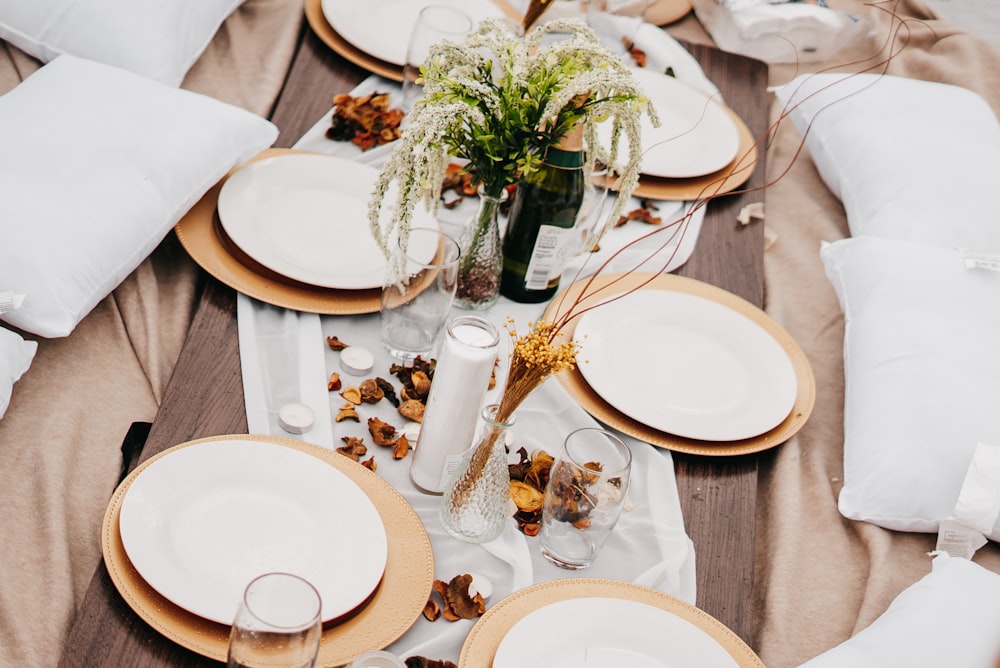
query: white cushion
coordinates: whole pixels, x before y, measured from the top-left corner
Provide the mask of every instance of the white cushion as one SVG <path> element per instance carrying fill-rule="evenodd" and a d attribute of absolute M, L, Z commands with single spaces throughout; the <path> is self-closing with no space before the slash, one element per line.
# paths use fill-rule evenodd
<path fill-rule="evenodd" d="M 29 367 L 37 350 L 37 343 L 26 341 L 19 335 L 0 326 L 0 418 L 2 418 L 8 407 L 14 383 L 18 380 Z"/>
<path fill-rule="evenodd" d="M 0 36 L 27 53 L 47 63 L 62 54 L 69 54 L 121 67 L 173 86 L 178 86 L 189 69 L 205 49 L 225 19 L 243 0 L 0 0 Z"/>
<path fill-rule="evenodd" d="M 60 56 L 0 98 L 0 236 L 0 289 L 25 294 L 24 305 L 0 318 L 22 329 L 45 337 L 67 336 L 79 321 L 152 251 L 184 213 L 231 168 L 272 144 L 278 132 L 272 123 L 241 109 L 183 90 L 171 88 L 120 69 L 70 56 Z"/>
<path fill-rule="evenodd" d="M 901 531 L 936 532 L 940 521 L 952 512 L 977 443 L 1000 444 L 1000 307 L 1000 272 L 966 268 L 959 251 L 925 244 L 859 236 L 822 245 L 821 254 L 827 274 L 839 298 L 845 319 L 844 485 L 838 499 L 842 515 Z M 1000 540 L 1000 530 L 994 530 L 993 537 Z"/>
<path fill-rule="evenodd" d="M 1000 576 L 972 562 L 942 554 L 935 557 L 931 572 L 899 594 L 884 613 L 869 626 L 845 642 L 805 663 L 799 668 L 885 668 L 895 666 L 910 668 L 996 668 L 1000 655 Z"/>
<path fill-rule="evenodd" d="M 978 95 L 962 87 L 897 77 L 867 74 L 846 78 L 840 74 L 802 75 L 777 91 L 778 100 L 791 109 L 791 118 L 806 137 L 806 145 L 823 179 L 832 192 L 843 201 L 852 236 L 871 235 L 1000 253 L 1000 218 L 996 213 L 996 188 L 1000 181 L 1000 124 L 988 104 Z"/>

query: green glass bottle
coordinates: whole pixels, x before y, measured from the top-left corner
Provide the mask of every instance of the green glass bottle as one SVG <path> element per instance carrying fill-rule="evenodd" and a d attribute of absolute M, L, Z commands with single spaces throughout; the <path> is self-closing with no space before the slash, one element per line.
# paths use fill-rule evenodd
<path fill-rule="evenodd" d="M 542 166 L 535 172 L 525 177 L 518 183 L 510 211 L 503 243 L 503 265 L 500 293 L 516 302 L 533 303 L 545 301 L 555 294 L 565 262 L 572 231 L 584 196 L 582 126 L 576 126 L 565 134 L 557 145 L 549 148 Z"/>

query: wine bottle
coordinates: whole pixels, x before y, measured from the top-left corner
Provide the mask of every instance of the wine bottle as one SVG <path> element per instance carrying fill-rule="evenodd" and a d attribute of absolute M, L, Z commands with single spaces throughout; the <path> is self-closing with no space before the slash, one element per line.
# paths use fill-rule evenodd
<path fill-rule="evenodd" d="M 543 164 L 538 170 L 524 177 L 517 185 L 510 211 L 502 248 L 503 262 L 500 293 L 516 302 L 533 303 L 545 301 L 555 294 L 565 262 L 572 231 L 584 196 L 582 126 L 578 125 L 567 132 L 557 145 L 548 148 Z"/>

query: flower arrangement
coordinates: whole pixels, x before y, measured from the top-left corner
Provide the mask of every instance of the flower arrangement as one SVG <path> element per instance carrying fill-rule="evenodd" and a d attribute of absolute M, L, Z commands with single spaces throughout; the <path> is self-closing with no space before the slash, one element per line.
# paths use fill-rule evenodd
<path fill-rule="evenodd" d="M 435 211 L 440 199 L 442 181 L 451 159 L 465 160 L 464 170 L 479 184 L 482 195 L 499 201 L 507 187 L 539 167 L 549 146 L 556 145 L 565 132 L 579 123 L 583 127 L 586 152 L 585 173 L 589 174 L 598 160 L 619 176 L 617 187 L 621 195 L 608 219 L 615 221 L 637 184 L 641 151 L 640 120 L 644 112 L 657 124 L 655 112 L 625 64 L 601 45 L 597 35 L 580 19 L 557 20 L 536 26 L 521 40 L 503 21 L 488 18 L 461 44 L 444 42 L 434 46 L 421 69 L 425 96 L 415 104 L 395 150 L 380 172 L 368 207 L 372 234 L 388 257 L 390 240 L 395 234 L 404 247 L 415 205 L 422 200 Z M 472 249 L 488 231 L 489 219 L 482 215 L 473 224 Z M 596 127 L 599 122 L 612 123 L 610 147 L 601 146 Z M 390 217 L 382 216 L 391 184 L 395 183 L 398 189 Z M 630 155 L 624 165 L 619 165 L 619 145 L 623 135 L 628 138 Z M 476 256 L 466 250 L 464 263 Z"/>

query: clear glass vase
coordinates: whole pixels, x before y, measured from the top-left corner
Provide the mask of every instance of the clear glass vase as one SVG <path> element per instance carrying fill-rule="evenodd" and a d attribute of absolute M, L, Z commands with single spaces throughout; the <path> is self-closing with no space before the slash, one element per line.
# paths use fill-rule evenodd
<path fill-rule="evenodd" d="M 465 453 L 445 489 L 440 510 L 440 518 L 443 528 L 454 537 L 470 543 L 480 543 L 489 541 L 502 534 L 507 518 L 510 483 L 505 444 L 506 433 L 515 423 L 513 414 L 506 422 L 496 421 L 497 404 L 493 404 L 484 408 L 482 415 L 483 424 L 475 445 Z"/>
<path fill-rule="evenodd" d="M 497 196 L 486 193 L 480 188 L 479 197 L 479 208 L 475 217 L 465 228 L 459 240 L 461 250 L 455 299 L 454 304 L 460 308 L 478 310 L 489 308 L 498 299 L 502 264 L 502 253 L 498 217 L 500 205 L 506 197 L 506 190 L 501 190 Z"/>

